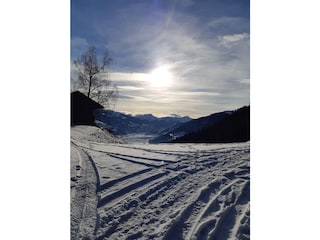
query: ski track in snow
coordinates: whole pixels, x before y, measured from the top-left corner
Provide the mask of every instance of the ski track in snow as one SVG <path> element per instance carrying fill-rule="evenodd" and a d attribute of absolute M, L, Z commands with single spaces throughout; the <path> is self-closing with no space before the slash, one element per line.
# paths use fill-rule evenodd
<path fill-rule="evenodd" d="M 94 165 L 97 177 L 96 188 L 96 213 L 94 230 L 88 239 L 220 239 L 250 239 L 250 156 L 250 143 L 224 144 L 160 144 L 156 145 L 142 144 L 107 144 L 87 142 L 76 142 L 78 148 L 85 152 Z"/>
<path fill-rule="evenodd" d="M 97 178 L 97 173 L 94 168 L 95 166 L 89 156 L 79 148 L 76 144 L 72 143 L 71 146 L 71 175 L 73 180 L 71 184 L 71 239 L 94 239 L 94 230 L 96 226 L 97 210 L 96 208 L 97 204 L 97 186 L 99 185 L 99 181 Z"/>

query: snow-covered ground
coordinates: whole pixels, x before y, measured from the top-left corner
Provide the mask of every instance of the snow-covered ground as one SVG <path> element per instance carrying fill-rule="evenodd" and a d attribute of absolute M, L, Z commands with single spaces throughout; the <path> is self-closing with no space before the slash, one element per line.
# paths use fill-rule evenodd
<path fill-rule="evenodd" d="M 71 231 L 72 239 L 220 239 L 250 239 L 250 147 L 250 143 L 222 144 L 159 144 L 155 145 L 145 144 L 121 144 L 119 140 L 109 135 L 102 135 L 100 128 L 84 127 L 74 127 L 71 131 L 71 225 Z M 94 139 L 95 134 L 99 136 L 98 140 Z"/>

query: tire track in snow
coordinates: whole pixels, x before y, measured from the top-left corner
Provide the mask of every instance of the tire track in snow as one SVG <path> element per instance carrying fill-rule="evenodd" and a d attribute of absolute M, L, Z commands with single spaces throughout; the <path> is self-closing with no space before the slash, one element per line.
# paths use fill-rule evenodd
<path fill-rule="evenodd" d="M 77 180 L 75 184 L 74 190 L 74 196 L 71 200 L 71 239 L 93 239 L 96 226 L 97 212 L 97 197 L 96 192 L 98 184 L 98 178 L 95 174 L 94 166 L 92 161 L 87 154 L 83 151 L 75 144 L 71 142 L 72 143 L 71 148 L 77 152 L 78 161 L 80 168 L 79 172 L 77 174 Z"/>
<path fill-rule="evenodd" d="M 97 207 L 99 208 L 103 206 L 109 202 L 117 198 L 119 198 L 126 194 L 130 193 L 131 191 L 136 190 L 149 183 L 157 179 L 162 177 L 168 173 L 169 172 L 160 172 L 160 173 L 153 175 L 147 178 L 145 178 L 138 182 L 136 182 L 132 184 L 121 189 L 120 190 L 110 194 L 102 196 L 98 203 Z"/>
<path fill-rule="evenodd" d="M 196 173 L 196 171 L 193 172 L 189 171 L 179 171 L 184 168 L 188 166 L 177 166 L 172 168 L 168 167 L 164 167 L 162 170 L 166 171 L 166 176 L 158 179 L 153 183 L 149 185 L 145 186 L 141 189 L 139 188 L 135 188 L 130 185 L 130 189 L 135 190 L 131 192 L 132 195 L 129 194 L 127 194 L 127 198 L 133 199 L 135 197 L 141 208 L 146 209 L 152 202 L 157 200 L 162 195 L 167 195 L 165 193 L 170 190 L 170 186 L 172 186 L 183 180 L 192 173 Z M 141 186 L 140 182 L 139 184 L 134 183 L 133 186 Z M 170 165 L 179 165 L 182 163 L 178 162 L 175 164 Z M 119 199 L 119 201 L 123 201 L 126 199 Z M 165 203 L 170 205 L 170 201 Z M 109 229 L 107 232 L 110 233 Z M 188 165 L 187 163 L 184 165 Z M 126 191 L 122 191 L 127 192 L 127 188 Z M 175 201 L 171 201 L 172 203 Z M 137 196 L 131 196 L 133 195 Z"/>
<path fill-rule="evenodd" d="M 98 191 L 101 192 L 117 184 L 119 184 L 129 179 L 131 179 L 135 177 L 146 173 L 152 170 L 152 168 L 148 168 L 143 170 L 142 170 L 125 176 L 117 179 L 112 180 L 99 186 L 99 187 Z"/>
<path fill-rule="evenodd" d="M 189 203 L 185 209 L 173 220 L 173 223 L 167 231 L 166 236 L 165 234 L 164 239 L 189 239 L 197 225 L 189 225 L 187 220 L 193 219 L 189 222 L 194 222 L 198 223 L 200 219 L 206 210 L 215 203 L 216 198 L 221 195 L 222 192 L 228 190 L 233 184 L 236 180 L 231 181 L 225 185 L 220 180 L 215 179 L 205 187 L 200 190 L 191 203 Z M 210 200 L 210 196 L 212 192 L 218 189 L 219 190 L 213 199 Z M 186 237 L 184 234 L 186 231 L 190 232 Z M 221 189 L 221 185 L 223 185 Z"/>
<path fill-rule="evenodd" d="M 178 156 L 176 160 L 160 165 L 151 165 L 152 161 L 159 164 L 160 159 L 151 159 L 148 168 L 111 181 L 99 187 L 101 197 L 98 208 L 98 216 L 96 234 L 96 239 L 203 239 L 211 238 L 228 239 L 224 236 L 229 236 L 229 239 L 239 239 L 237 237 L 242 236 L 240 239 L 245 239 L 249 230 L 249 215 L 248 210 L 249 202 L 248 195 L 243 191 L 249 182 L 249 173 L 250 169 L 248 165 L 249 153 L 246 149 L 229 149 L 224 148 L 217 151 L 200 151 L 186 152 Z M 130 160 L 132 164 L 141 164 L 141 162 L 148 161 L 148 158 L 109 152 L 120 161 Z M 206 181 L 206 186 L 199 191 L 196 190 Z M 227 228 L 220 227 L 227 224 L 231 225 Z M 166 153 L 157 151 L 162 153 L 165 160 Z"/>
<path fill-rule="evenodd" d="M 166 150 L 152 149 L 151 149 L 140 147 L 135 147 L 122 145 L 121 147 L 123 148 L 139 150 L 146 152 L 155 153 L 157 153 L 165 155 L 170 155 L 179 157 L 180 155 L 180 157 L 185 155 L 187 153 L 184 151 Z"/>
<path fill-rule="evenodd" d="M 113 230 L 120 229 L 126 229 L 126 233 L 131 231 L 133 235 L 137 229 L 129 229 L 133 227 L 128 226 L 124 227 L 133 216 L 138 219 L 146 219 L 145 212 L 153 201 L 157 201 L 160 195 L 164 195 L 170 188 L 178 182 L 185 177 L 185 173 L 180 173 L 161 178 L 154 182 L 150 182 L 150 184 L 133 192 L 129 192 L 126 197 L 121 199 L 107 210 L 107 214 L 103 217 L 103 221 L 108 224 L 107 225 L 103 232 L 105 232 L 97 238 L 99 239 L 106 239 L 112 236 L 112 238 L 118 239 L 118 237 L 111 235 L 120 233 L 120 231 L 116 232 Z M 117 216 L 113 213 L 116 213 L 123 212 L 124 214 Z"/>
<path fill-rule="evenodd" d="M 171 160 L 167 160 L 163 158 L 160 159 L 156 158 L 150 158 L 138 156 L 129 155 L 125 154 L 121 154 L 109 151 L 104 151 L 86 147 L 82 146 L 83 149 L 88 149 L 86 150 L 94 151 L 98 152 L 103 153 L 111 157 L 126 161 L 135 164 L 139 164 L 148 167 L 158 168 L 160 166 L 166 164 L 176 163 L 178 161 Z M 153 165 L 152 163 L 153 161 Z"/>
<path fill-rule="evenodd" d="M 221 189 L 207 202 L 205 206 L 200 212 L 194 221 L 195 222 L 188 233 L 186 238 L 189 239 L 195 238 L 201 231 L 206 225 L 202 224 L 200 224 L 201 220 L 203 219 L 205 215 L 209 215 L 210 216 L 213 212 L 213 215 L 221 212 L 217 212 L 216 210 L 218 199 L 221 195 L 227 195 L 228 193 L 232 191 L 232 186 L 240 180 L 236 179 L 231 181 L 226 185 L 226 186 Z M 211 222 L 210 225 L 211 227 Z"/>
<path fill-rule="evenodd" d="M 111 157 L 126 161 L 132 163 L 142 165 L 148 167 L 154 168 L 158 168 L 162 166 L 161 165 L 151 164 L 141 161 L 139 161 L 133 160 L 129 158 L 119 154 L 107 153 L 107 155 L 111 156 Z M 141 158 L 140 158 L 142 160 L 146 160 Z M 147 159 L 150 161 L 153 161 L 149 159 Z"/>
<path fill-rule="evenodd" d="M 243 206 L 245 203 L 245 207 L 249 206 L 248 205 L 249 193 L 249 184 L 247 181 L 242 187 L 240 192 L 238 194 L 240 195 L 235 197 L 234 201 L 228 202 L 226 203 L 224 202 L 220 204 L 224 206 L 224 208 L 222 212 L 221 210 L 221 214 L 217 222 L 217 224 L 215 228 L 209 232 L 207 240 L 208 239 L 219 240 L 219 239 L 226 238 L 232 240 L 234 240 L 239 239 L 235 236 L 238 231 L 238 229 L 236 224 L 237 220 L 241 214 L 239 214 L 239 207 Z"/>
<path fill-rule="evenodd" d="M 204 171 L 204 168 L 199 168 L 195 171 L 186 170 L 182 171 L 176 171 L 180 174 L 167 176 L 167 179 L 159 179 L 157 183 L 152 187 L 151 187 L 144 193 L 137 198 L 136 197 L 134 208 L 137 209 L 137 204 L 140 208 L 145 209 L 149 208 L 154 210 L 155 206 L 149 206 L 153 202 L 160 202 L 165 203 L 159 206 L 164 209 L 171 207 L 180 199 L 177 198 L 185 197 L 183 192 L 189 192 L 184 189 L 180 190 L 178 197 L 171 200 L 165 198 L 165 196 L 172 195 L 172 193 L 179 191 L 179 188 L 170 191 L 170 186 L 179 184 L 184 185 L 185 179 L 189 179 L 190 175 L 198 175 L 203 177 L 203 174 L 200 173 Z M 109 229 L 107 232 L 109 234 L 105 234 L 102 236 L 106 237 L 111 235 L 115 233 Z M 117 221 L 117 226 L 125 224 L 122 218 Z M 171 210 L 171 214 L 168 213 L 169 219 L 173 218 L 174 214 Z M 149 222 L 158 221 L 150 217 Z M 112 229 L 118 229 L 112 223 Z M 194 166 L 188 166 L 195 170 Z M 211 164 L 211 167 L 214 167 L 214 164 Z M 211 170 L 207 167 L 207 171 Z M 189 181 L 193 181 L 191 177 Z M 138 218 L 138 213 L 135 217 Z M 155 211 L 160 212 L 159 209 Z M 112 237 L 117 238 L 116 235 Z M 186 165 L 190 165 L 187 162 Z M 131 196 L 130 199 L 134 199 Z M 125 221 L 128 221 L 127 217 Z M 130 229 L 129 227 L 124 229 Z M 179 169 L 184 169 L 183 167 Z M 213 188 L 213 185 L 210 186 Z M 119 212 L 119 210 L 115 212 Z M 160 197 L 163 196 L 163 198 Z"/>
<path fill-rule="evenodd" d="M 246 239 L 250 239 L 250 230 L 248 226 L 249 226 L 249 218 L 250 212 L 249 207 L 249 203 L 246 203 L 248 204 L 242 206 L 241 210 L 241 214 L 237 216 L 233 229 L 231 231 L 232 235 L 231 233 L 230 239 L 241 239 L 245 240 Z"/>
<path fill-rule="evenodd" d="M 123 154 L 108 152 L 106 152 L 107 154 L 112 156 L 114 157 L 118 157 L 118 156 L 125 159 L 132 159 L 132 158 L 134 159 L 150 161 L 152 162 L 153 161 L 159 163 L 159 162 L 168 163 L 166 164 L 171 163 L 175 163 L 175 161 L 162 159 L 153 158 L 149 158 L 138 156 L 134 156 Z M 140 163 L 139 161 L 138 163 Z"/>

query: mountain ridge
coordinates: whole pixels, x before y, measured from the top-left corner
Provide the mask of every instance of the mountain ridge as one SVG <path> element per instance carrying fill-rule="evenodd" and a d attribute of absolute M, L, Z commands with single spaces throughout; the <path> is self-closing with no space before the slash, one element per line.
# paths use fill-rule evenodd
<path fill-rule="evenodd" d="M 195 119 L 193 119 L 176 127 L 171 129 L 169 128 L 162 132 L 162 135 L 150 140 L 149 143 L 161 143 L 170 142 L 175 139 L 183 136 L 191 132 L 195 132 L 200 130 L 213 124 L 223 119 L 227 115 L 232 113 L 232 111 L 225 111 L 221 112 L 215 113 Z"/>
<path fill-rule="evenodd" d="M 123 135 L 140 133 L 153 134 L 159 134 L 163 131 L 169 127 L 173 127 L 178 124 L 186 122 L 191 120 L 191 118 L 187 116 L 181 117 L 162 117 L 158 118 L 151 114 L 141 114 L 135 115 L 127 114 L 110 110 L 102 109 L 98 109 L 95 113 L 95 117 L 97 125 L 104 128 L 107 128 L 117 135 Z"/>
<path fill-rule="evenodd" d="M 165 117 L 157 117 L 151 114 L 140 114 L 134 115 L 103 109 L 99 109 L 95 111 L 96 124 L 101 128 L 106 128 L 114 134 L 124 138 L 137 139 L 145 139 L 144 142 L 155 143 L 203 143 L 236 142 L 248 141 L 250 138 L 250 105 L 231 111 L 224 111 L 193 119 L 187 116 L 183 117 L 178 116 L 178 117 L 169 116 Z"/>
<path fill-rule="evenodd" d="M 192 132 L 185 135 L 172 140 L 171 142 L 178 143 L 222 143 L 241 142 L 245 142 L 250 140 L 250 105 L 239 108 L 230 114 L 226 116 L 221 120 L 207 127 L 203 128 L 198 131 Z"/>

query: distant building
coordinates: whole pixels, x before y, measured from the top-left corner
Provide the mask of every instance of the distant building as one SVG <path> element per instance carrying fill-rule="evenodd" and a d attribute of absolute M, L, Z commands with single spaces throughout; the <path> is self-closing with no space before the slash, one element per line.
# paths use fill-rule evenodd
<path fill-rule="evenodd" d="M 76 91 L 71 93 L 71 126 L 76 125 L 95 125 L 95 121 L 94 112 L 96 109 L 100 109 L 104 107 L 100 104 L 89 98 L 80 92 Z"/>

